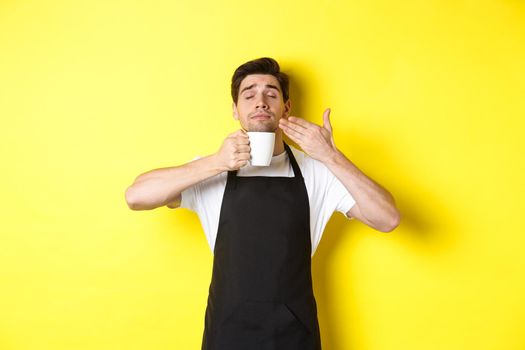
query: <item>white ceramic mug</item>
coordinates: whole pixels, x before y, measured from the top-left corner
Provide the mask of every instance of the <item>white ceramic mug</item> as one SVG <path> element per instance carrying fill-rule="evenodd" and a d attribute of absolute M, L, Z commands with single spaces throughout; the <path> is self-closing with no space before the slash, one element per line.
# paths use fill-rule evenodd
<path fill-rule="evenodd" d="M 250 164 L 253 166 L 266 166 L 270 165 L 273 154 L 274 147 L 275 141 L 275 132 L 247 132 L 250 142 L 250 149 L 251 147 L 250 156 L 251 154 Z"/>

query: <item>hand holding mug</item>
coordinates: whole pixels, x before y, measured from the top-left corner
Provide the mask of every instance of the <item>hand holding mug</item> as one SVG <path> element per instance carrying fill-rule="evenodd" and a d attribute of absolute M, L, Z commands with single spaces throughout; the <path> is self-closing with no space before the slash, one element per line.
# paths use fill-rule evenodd
<path fill-rule="evenodd" d="M 219 167 L 225 171 L 230 171 L 237 170 L 246 165 L 250 159 L 250 141 L 248 136 L 244 130 L 237 130 L 236 132 L 229 134 L 224 141 L 216 155 L 218 161 Z"/>

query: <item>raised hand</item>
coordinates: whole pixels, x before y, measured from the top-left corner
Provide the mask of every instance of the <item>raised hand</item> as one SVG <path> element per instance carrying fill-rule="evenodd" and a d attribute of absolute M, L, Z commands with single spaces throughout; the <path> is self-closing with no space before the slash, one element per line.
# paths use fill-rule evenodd
<path fill-rule="evenodd" d="M 331 109 L 327 108 L 323 114 L 323 126 L 318 125 L 297 117 L 291 116 L 287 119 L 280 119 L 280 123 L 279 126 L 287 136 L 301 147 L 303 151 L 313 158 L 323 162 L 329 159 L 337 152 L 337 149 L 334 142 L 332 129 L 329 117 Z"/>

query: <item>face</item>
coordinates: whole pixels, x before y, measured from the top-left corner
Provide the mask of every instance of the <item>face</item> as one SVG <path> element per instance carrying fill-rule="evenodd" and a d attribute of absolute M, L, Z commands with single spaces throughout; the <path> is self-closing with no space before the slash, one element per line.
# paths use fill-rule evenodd
<path fill-rule="evenodd" d="M 285 104 L 279 82 L 274 76 L 266 74 L 253 74 L 245 77 L 242 81 L 240 85 L 237 106 L 234 102 L 232 105 L 234 119 L 238 120 L 243 128 L 247 131 L 280 132 L 279 123 L 279 119 L 283 118 L 287 118 L 290 112 L 291 105 L 290 98 Z"/>

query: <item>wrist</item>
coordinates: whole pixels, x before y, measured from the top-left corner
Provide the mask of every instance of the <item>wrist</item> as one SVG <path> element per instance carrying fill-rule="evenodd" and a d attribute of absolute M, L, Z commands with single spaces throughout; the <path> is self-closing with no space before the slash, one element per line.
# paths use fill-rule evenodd
<path fill-rule="evenodd" d="M 324 162 L 327 166 L 335 165 L 336 164 L 340 162 L 344 156 L 337 148 L 335 148 L 327 154 L 325 159 Z"/>
<path fill-rule="evenodd" d="M 214 172 L 215 171 L 217 173 L 221 173 L 228 170 L 227 167 L 224 166 L 221 161 L 218 153 L 213 153 L 215 154 L 210 155 L 211 166 Z"/>

